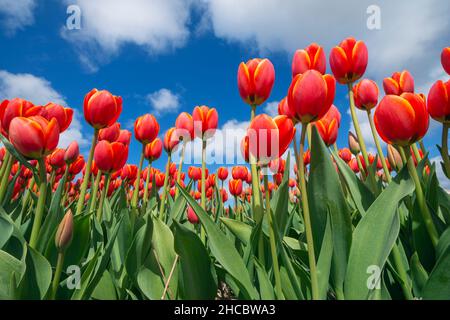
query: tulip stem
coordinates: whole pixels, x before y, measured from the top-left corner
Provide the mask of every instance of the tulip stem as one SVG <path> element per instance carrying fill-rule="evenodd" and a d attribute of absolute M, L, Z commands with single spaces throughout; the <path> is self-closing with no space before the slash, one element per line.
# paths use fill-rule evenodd
<path fill-rule="evenodd" d="M 365 171 L 360 159 L 359 155 L 356 155 L 355 157 L 361 174 L 361 176 L 363 179 L 364 181 L 366 178 Z"/>
<path fill-rule="evenodd" d="M 10 155 L 8 151 L 6 149 L 5 154 L 2 160 L 2 162 L 0 168 L 0 181 L 3 177 L 3 175 L 6 169 L 6 167 L 9 161 L 10 157 Z"/>
<path fill-rule="evenodd" d="M 2 204 L 5 196 L 8 184 L 8 181 L 12 166 L 14 161 L 12 156 L 8 153 L 6 153 L 6 154 L 4 162 L 6 161 L 5 167 L 3 172 L 3 176 L 1 177 L 0 196 L 0 205 Z"/>
<path fill-rule="evenodd" d="M 36 248 L 38 238 L 42 221 L 45 206 L 47 190 L 47 175 L 46 171 L 45 158 L 38 159 L 39 169 L 40 184 L 39 191 L 39 196 L 35 213 L 35 216 L 31 233 L 29 245 L 33 248 Z"/>
<path fill-rule="evenodd" d="M 166 198 L 167 190 L 169 176 L 171 157 L 171 153 L 168 153 L 168 157 L 166 166 L 166 170 L 165 175 L 164 182 L 161 199 L 159 214 L 159 218 L 163 221 L 164 221 L 164 216 L 165 202 Z"/>
<path fill-rule="evenodd" d="M 432 219 L 432 217 L 426 202 L 419 177 L 418 176 L 416 168 L 414 162 L 412 158 L 411 152 L 408 145 L 408 147 L 404 147 L 404 150 L 407 156 L 407 164 L 409 172 L 415 184 L 416 196 L 420 211 L 432 243 L 434 247 L 436 247 L 439 239 L 438 233 Z"/>
<path fill-rule="evenodd" d="M 365 143 L 364 140 L 360 127 L 356 112 L 355 101 L 354 103 L 353 84 L 349 82 L 348 87 L 348 91 L 350 104 L 350 108 L 352 120 L 354 125 L 358 140 L 365 163 L 367 168 L 371 165 L 369 161 Z"/>
<path fill-rule="evenodd" d="M 139 189 L 141 173 L 144 161 L 144 155 L 145 145 L 143 145 L 138 170 L 136 179 L 134 184 L 133 197 L 131 203 L 132 211 L 136 211 L 137 206 L 139 198 Z"/>
<path fill-rule="evenodd" d="M 301 132 L 299 156 L 300 156 L 299 162 L 300 166 L 298 170 L 300 177 L 300 184 L 302 205 L 304 220 L 306 236 L 307 243 L 309 264 L 310 268 L 311 277 L 312 297 L 314 301 L 319 299 L 318 291 L 319 289 L 318 284 L 318 280 L 316 266 L 316 261 L 314 249 L 314 245 L 312 233 L 312 229 L 310 217 L 309 206 L 306 186 L 305 175 L 305 169 L 303 157 L 304 151 L 304 146 L 306 131 L 306 125 L 303 124 L 302 127 Z"/>
<path fill-rule="evenodd" d="M 403 164 L 403 166 L 407 165 L 407 159 L 404 149 L 401 147 L 399 147 L 398 150 L 400 154 Z"/>
<path fill-rule="evenodd" d="M 103 209 L 103 205 L 108 192 L 109 187 L 110 183 L 110 178 L 111 178 L 110 174 L 106 173 L 105 174 L 105 179 L 103 189 L 101 195 L 100 202 L 97 211 L 97 218 L 100 223 L 102 219 Z"/>
<path fill-rule="evenodd" d="M 311 135 L 312 135 L 311 124 L 308 124 L 307 127 L 307 135 L 308 147 L 311 151 L 312 146 L 312 142 Z"/>
<path fill-rule="evenodd" d="M 389 184 L 391 181 L 391 177 L 384 155 L 383 151 L 381 147 L 380 142 L 378 138 L 376 129 L 374 123 L 373 118 L 371 115 L 371 111 L 367 109 L 367 114 L 369 121 L 373 137 L 382 165 L 384 173 Z"/>
<path fill-rule="evenodd" d="M 206 212 L 206 184 L 205 186 L 206 180 L 206 139 L 202 137 L 202 160 L 201 181 L 201 206 Z M 201 238 L 204 244 L 206 238 L 205 233 L 205 229 L 204 231 L 203 225 L 200 226 L 201 230 Z"/>
<path fill-rule="evenodd" d="M 447 177 L 450 177 L 450 160 L 448 152 L 448 134 L 449 126 L 448 122 L 443 124 L 442 141 L 442 147 L 441 152 L 445 170 L 446 171 L 445 173 Z"/>
<path fill-rule="evenodd" d="M 144 210 L 143 211 L 145 215 L 148 199 L 149 189 L 148 191 L 150 181 L 151 169 L 152 163 L 153 162 L 149 161 L 147 169 L 147 174 L 144 192 L 144 202 L 143 206 Z"/>
<path fill-rule="evenodd" d="M 277 247 L 275 241 L 275 231 L 276 233 L 275 227 L 272 221 L 272 217 L 270 204 L 270 194 L 267 174 L 264 174 L 264 178 L 265 200 L 267 220 L 269 227 L 269 237 L 271 252 L 273 267 L 273 271 L 275 279 L 275 287 L 276 295 L 278 299 L 282 299 L 283 295 L 282 293 L 280 272 L 279 267 L 277 251 Z"/>
<path fill-rule="evenodd" d="M 184 159 L 185 150 L 186 146 L 186 142 L 183 142 L 182 149 L 181 148 L 180 160 L 177 175 L 177 181 L 178 185 L 180 185 L 181 179 L 182 168 Z M 179 187 L 177 187 L 175 193 L 175 199 L 177 199 L 179 194 Z M 182 137 L 180 137 L 180 140 L 182 140 Z"/>
<path fill-rule="evenodd" d="M 83 177 L 83 181 L 81 187 L 75 215 L 80 215 L 84 206 L 86 192 L 90 178 L 91 170 L 95 147 L 97 143 L 99 131 L 100 130 L 96 129 L 95 128 L 94 133 L 92 140 L 90 152 L 88 157 L 88 161 L 86 165 L 85 173 Z"/>
<path fill-rule="evenodd" d="M 89 212 L 94 212 L 96 208 L 98 192 L 98 189 L 99 185 L 102 175 L 101 171 L 99 170 L 96 176 L 96 178 L 94 184 L 91 202 L 90 205 Z"/>
<path fill-rule="evenodd" d="M 50 298 L 51 300 L 55 300 L 57 292 L 59 286 L 60 278 L 62 272 L 64 260 L 64 252 L 59 252 L 58 255 L 57 259 L 57 263 L 53 279 L 52 284 L 52 290 Z"/>
<path fill-rule="evenodd" d="M 391 254 L 399 276 L 401 277 L 400 285 L 402 289 L 404 295 L 407 300 L 411 300 L 414 298 L 413 297 L 410 285 L 409 286 L 408 276 L 403 263 L 397 243 L 394 243 L 394 245 L 392 249 Z"/>

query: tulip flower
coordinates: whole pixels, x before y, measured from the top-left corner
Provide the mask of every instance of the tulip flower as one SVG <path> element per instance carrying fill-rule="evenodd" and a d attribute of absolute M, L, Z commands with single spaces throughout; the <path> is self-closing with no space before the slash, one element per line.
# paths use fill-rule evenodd
<path fill-rule="evenodd" d="M 77 142 L 75 141 L 74 141 L 66 148 L 64 156 L 64 162 L 65 160 L 66 164 L 70 164 L 75 161 L 78 157 L 79 153 L 79 147 Z"/>
<path fill-rule="evenodd" d="M 0 106 L 0 121 L 2 133 L 5 137 L 8 137 L 9 127 L 12 120 L 16 117 L 29 117 L 38 115 L 42 112 L 42 107 L 33 105 L 31 102 L 18 98 L 16 98 L 9 101 L 5 99 Z"/>
<path fill-rule="evenodd" d="M 49 103 L 43 107 L 40 115 L 47 119 L 49 121 L 53 118 L 55 118 L 59 124 L 60 132 L 64 132 L 70 125 L 72 121 L 73 115 L 73 110 L 70 108 L 65 108 L 60 105 L 53 103 Z"/>
<path fill-rule="evenodd" d="M 56 169 L 64 166 L 65 162 L 64 159 L 65 151 L 64 149 L 56 148 L 48 157 L 48 162 L 54 170 L 55 169 Z"/>
<path fill-rule="evenodd" d="M 185 112 L 180 113 L 175 122 L 176 134 L 181 142 L 183 142 L 181 152 L 177 178 L 177 183 L 180 184 L 180 176 L 182 169 L 184 159 L 185 149 L 188 141 L 193 140 L 195 135 L 194 132 L 194 121 L 191 115 Z M 177 198 L 179 191 L 177 187 L 176 194 Z"/>
<path fill-rule="evenodd" d="M 290 118 L 294 123 L 295 125 L 298 121 L 298 118 L 297 120 L 296 115 L 294 112 L 290 107 L 289 109 L 288 101 L 288 97 L 285 97 L 279 102 L 278 107 L 278 114 L 280 115 L 284 115 Z"/>
<path fill-rule="evenodd" d="M 342 148 L 344 149 L 340 149 L 338 153 L 339 157 L 347 163 L 352 159 L 352 155 L 351 151 L 347 148 Z"/>
<path fill-rule="evenodd" d="M 99 130 L 99 134 L 98 139 L 100 141 L 105 140 L 112 143 L 113 142 L 117 141 L 119 137 L 121 129 L 120 128 L 120 124 L 117 122 L 106 128 Z"/>
<path fill-rule="evenodd" d="M 340 44 L 332 49 L 330 53 L 330 66 L 337 81 L 342 84 L 347 84 L 352 83 L 362 77 L 366 69 L 368 61 L 368 51 L 364 41 L 356 41 L 354 38 L 350 37 L 341 42 Z"/>
<path fill-rule="evenodd" d="M 190 223 L 194 224 L 194 225 L 199 223 L 199 219 L 197 215 L 194 210 L 193 210 L 191 206 L 188 206 L 187 211 L 187 218 Z"/>
<path fill-rule="evenodd" d="M 333 105 L 325 115 L 319 120 L 312 124 L 317 128 L 320 135 L 327 146 L 329 146 L 335 143 L 337 139 L 338 131 L 340 124 L 341 115 L 337 108 Z"/>
<path fill-rule="evenodd" d="M 448 74 L 450 75 L 450 47 L 445 47 L 447 48 L 444 48 L 441 54 L 441 62 L 444 69 L 447 73 Z"/>
<path fill-rule="evenodd" d="M 147 173 L 145 186 L 144 193 L 144 211 L 145 211 L 148 200 L 148 196 L 149 186 L 151 184 L 150 180 L 150 174 L 153 161 L 158 160 L 162 153 L 163 144 L 161 140 L 162 139 L 157 138 L 145 146 L 144 151 L 144 156 L 148 161 Z"/>
<path fill-rule="evenodd" d="M 272 63 L 267 59 L 261 59 L 257 58 L 249 60 L 247 63 L 242 62 L 239 66 L 238 71 L 238 87 L 241 98 L 254 109 L 266 101 L 270 95 L 275 79 L 275 71 Z"/>
<path fill-rule="evenodd" d="M 120 130 L 119 136 L 116 140 L 116 142 L 118 142 L 122 143 L 126 145 L 129 145 L 131 140 L 131 136 L 132 136 L 131 132 L 127 130 Z"/>
<path fill-rule="evenodd" d="M 219 167 L 217 171 L 217 175 L 220 180 L 223 181 L 227 179 L 229 172 L 228 174 L 228 169 L 225 167 Z"/>
<path fill-rule="evenodd" d="M 294 78 L 297 74 L 301 74 L 307 71 L 312 69 L 317 71 L 321 73 L 321 74 L 325 74 L 326 68 L 326 58 L 325 53 L 322 47 L 315 43 L 313 43 L 304 49 L 298 50 L 295 52 L 294 57 L 292 63 L 292 75 Z"/>
<path fill-rule="evenodd" d="M 446 177 L 450 177 L 450 161 L 448 153 L 448 131 L 450 124 L 450 80 L 444 83 L 443 81 L 439 80 L 434 83 L 429 92 L 427 101 L 428 107 L 428 112 L 433 119 L 443 124 L 441 152 L 445 170 Z"/>
<path fill-rule="evenodd" d="M 394 72 L 391 77 L 385 78 L 383 81 L 383 87 L 386 95 L 400 95 L 406 92 L 414 93 L 414 79 L 410 73 L 406 70 L 400 72 Z"/>
<path fill-rule="evenodd" d="M 411 93 L 404 93 L 399 96 L 393 95 L 388 95 L 383 98 L 375 112 L 374 118 L 376 128 L 382 139 L 387 143 L 396 145 L 406 154 L 408 170 L 415 183 L 416 191 L 416 195 L 422 217 L 433 245 L 436 246 L 439 238 L 436 228 L 425 200 L 422 188 L 410 150 L 410 145 L 419 140 L 424 136 L 428 129 L 429 123 L 429 117 L 423 96 Z"/>
<path fill-rule="evenodd" d="M 377 84 L 372 80 L 367 79 L 363 79 L 358 83 L 354 86 L 353 90 L 355 102 L 356 107 L 362 110 L 366 110 L 367 111 L 373 109 L 377 105 L 379 92 Z"/>
<path fill-rule="evenodd" d="M 232 175 L 233 179 L 237 179 L 245 181 L 246 180 L 249 173 L 247 167 L 243 166 L 236 166 L 232 168 Z"/>
<path fill-rule="evenodd" d="M 387 151 L 388 156 L 388 160 L 390 164 L 390 166 L 396 170 L 397 172 L 402 168 L 404 164 L 400 154 L 397 149 L 393 146 L 389 144 L 388 144 L 387 148 L 388 152 Z"/>

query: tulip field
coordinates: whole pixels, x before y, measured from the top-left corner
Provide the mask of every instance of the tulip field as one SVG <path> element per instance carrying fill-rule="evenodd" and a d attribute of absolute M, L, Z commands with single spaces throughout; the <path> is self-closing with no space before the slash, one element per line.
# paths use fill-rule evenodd
<path fill-rule="evenodd" d="M 271 117 L 260 107 L 270 96 L 275 80 L 275 70 L 270 60 L 255 58 L 228 69 L 238 70 L 236 90 L 242 98 L 242 108 L 248 108 L 249 125 L 238 150 L 246 162 L 229 166 L 209 165 L 206 148 L 218 130 L 220 107 L 196 106 L 191 113 L 181 112 L 167 131 L 161 130 L 157 115 L 145 114 L 134 120 L 134 133 L 123 128 L 118 121 L 126 100 L 106 90 L 92 89 L 82 100 L 84 120 L 94 131 L 85 154 L 75 140 L 65 149 L 58 148 L 61 134 L 73 125 L 74 110 L 50 101 L 42 106 L 18 97 L 0 104 L 0 299 L 73 300 L 391 300 L 450 299 L 450 195 L 436 175 L 438 169 L 450 178 L 450 160 L 448 150 L 448 131 L 450 124 L 450 79 L 436 80 L 429 92 L 416 92 L 413 75 L 407 70 L 388 75 L 381 84 L 363 77 L 370 57 L 364 41 L 346 38 L 326 55 L 322 47 L 315 43 L 295 52 L 292 62 L 292 81 L 278 107 L 278 116 Z M 341 111 L 334 104 L 338 86 L 345 88 L 354 132 L 340 131 Z M 201 141 L 201 164 L 184 163 L 185 147 L 193 141 Z M 423 142 L 430 125 L 431 118 L 438 122 L 443 139 L 430 146 Z M 369 152 L 359 122 L 362 114 L 368 119 L 376 152 Z M 140 144 L 139 164 L 127 163 L 132 138 Z M 450 75 L 450 47 L 446 47 L 439 58 L 444 71 Z M 338 135 L 348 137 L 348 145 L 337 145 Z M 440 155 L 440 161 L 431 161 L 430 152 Z M 160 159 L 163 152 L 167 154 L 167 161 Z M 332 70 L 327 73 L 327 61 Z"/>

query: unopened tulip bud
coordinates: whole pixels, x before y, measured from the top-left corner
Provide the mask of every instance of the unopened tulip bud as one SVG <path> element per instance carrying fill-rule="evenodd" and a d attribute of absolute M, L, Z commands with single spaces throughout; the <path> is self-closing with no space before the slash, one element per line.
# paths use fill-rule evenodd
<path fill-rule="evenodd" d="M 360 151 L 360 147 L 358 139 L 352 132 L 349 132 L 348 139 L 348 145 L 350 150 L 352 154 L 357 155 Z"/>
<path fill-rule="evenodd" d="M 70 209 L 65 215 L 62 220 L 57 230 L 55 237 L 55 245 L 58 251 L 60 252 L 64 252 L 70 244 L 72 240 L 73 232 L 73 215 Z"/>
<path fill-rule="evenodd" d="M 64 161 L 68 164 L 70 164 L 77 160 L 79 155 L 79 146 L 77 142 L 78 141 L 73 141 L 67 148 L 65 151 L 64 157 Z"/>
<path fill-rule="evenodd" d="M 396 148 L 391 145 L 389 145 L 387 146 L 388 154 L 388 161 L 392 168 L 397 168 L 397 170 L 403 167 L 403 162 L 400 154 L 397 150 Z"/>

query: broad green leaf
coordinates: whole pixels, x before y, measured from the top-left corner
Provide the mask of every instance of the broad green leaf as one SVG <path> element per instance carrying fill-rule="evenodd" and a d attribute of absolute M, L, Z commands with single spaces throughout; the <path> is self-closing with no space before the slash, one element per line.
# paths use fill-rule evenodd
<path fill-rule="evenodd" d="M 181 268 L 180 277 L 182 281 L 183 293 L 183 299 L 201 300 L 215 299 L 217 288 L 217 283 L 215 283 L 211 270 L 211 260 L 206 249 L 198 236 L 194 233 L 174 220 L 175 236 L 175 250 L 179 256 Z"/>
<path fill-rule="evenodd" d="M 428 279 L 428 275 L 426 271 L 421 264 L 417 254 L 415 251 L 413 255 L 412 255 L 410 264 L 411 268 L 411 275 L 413 287 L 414 295 L 418 297 L 420 297 L 424 286 Z"/>
<path fill-rule="evenodd" d="M 270 281 L 269 277 L 267 273 L 264 269 L 260 262 L 255 258 L 254 263 L 256 270 L 258 278 L 260 293 L 262 301 L 263 300 L 274 300 L 275 298 L 274 290 L 274 286 Z M 288 279 L 287 275 L 285 279 Z"/>
<path fill-rule="evenodd" d="M 13 274 L 17 276 L 15 277 L 21 278 L 25 270 L 25 264 L 11 255 L 4 251 L 0 250 L 0 299 L 13 299 L 14 295 L 15 288 L 12 287 L 12 283 L 11 279 Z"/>
<path fill-rule="evenodd" d="M 322 248 L 321 248 L 317 263 L 317 274 L 319 286 L 319 299 L 326 300 L 328 290 L 329 286 L 329 279 L 331 267 L 331 263 L 333 254 L 333 241 L 332 237 L 331 222 L 329 217 L 327 221 L 324 237 L 322 243 Z"/>
<path fill-rule="evenodd" d="M 36 250 L 28 246 L 27 251 L 27 255 L 25 260 L 26 268 L 24 275 L 19 284 L 20 295 L 21 299 L 39 300 L 44 298 L 50 286 L 52 279 L 52 269 L 50 263 Z"/>
<path fill-rule="evenodd" d="M 425 285 L 423 289 L 422 294 L 423 299 L 444 300 L 450 300 L 450 272 L 449 274 L 450 266 L 450 247 L 446 247 L 448 248 L 442 254 L 429 276 L 428 280 Z"/>
<path fill-rule="evenodd" d="M 283 236 L 284 234 L 289 216 L 288 205 L 289 207 L 289 169 L 286 169 L 283 176 L 282 182 L 278 188 L 274 193 L 271 200 L 271 207 L 275 218 L 279 227 L 279 231 Z M 289 151 L 286 160 L 285 168 L 290 168 L 290 153 Z"/>
<path fill-rule="evenodd" d="M 252 283 L 248 272 L 242 258 L 237 251 L 234 246 L 214 222 L 195 200 L 190 195 L 184 188 L 180 187 L 180 192 L 186 199 L 197 215 L 206 232 L 209 246 L 212 254 L 217 260 L 239 284 L 246 299 L 258 299 L 259 296 Z"/>
<path fill-rule="evenodd" d="M 345 299 L 366 299 L 370 298 L 373 291 L 368 288 L 367 281 L 370 274 L 368 270 L 374 267 L 382 270 L 386 261 L 397 238 L 400 226 L 397 211 L 398 204 L 401 200 L 414 191 L 414 185 L 405 167 L 400 173 L 378 197 L 367 211 L 356 227 L 353 234 L 352 246 L 350 252 L 344 287 Z"/>
<path fill-rule="evenodd" d="M 237 220 L 226 218 L 220 218 L 221 222 L 241 241 L 246 245 L 249 243 L 251 235 L 252 229 L 252 227 L 245 223 Z"/>
<path fill-rule="evenodd" d="M 117 298 L 117 294 L 115 286 L 111 275 L 106 269 L 98 284 L 94 290 L 92 294 L 92 298 L 98 300 L 116 300 Z"/>
<path fill-rule="evenodd" d="M 14 229 L 14 225 L 10 222 L 2 217 L 0 215 L 0 250 L 3 246 L 9 239 L 13 233 Z"/>

